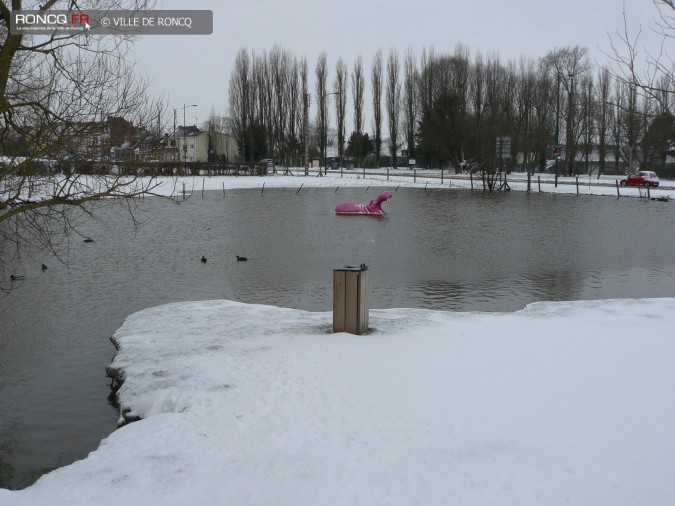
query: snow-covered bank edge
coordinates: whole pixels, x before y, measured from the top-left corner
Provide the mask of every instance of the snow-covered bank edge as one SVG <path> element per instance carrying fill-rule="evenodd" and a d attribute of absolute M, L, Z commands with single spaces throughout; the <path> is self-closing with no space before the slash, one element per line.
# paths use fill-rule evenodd
<path fill-rule="evenodd" d="M 526 506 L 577 504 L 670 505 L 675 501 L 670 475 L 675 447 L 675 405 L 669 401 L 675 380 L 675 343 L 670 331 L 675 325 L 675 298 L 534 303 L 515 313 L 458 313 L 412 309 L 371 310 L 371 332 L 363 337 L 330 332 L 331 314 L 219 300 L 168 304 L 131 314 L 114 334 L 120 348 L 111 365 L 123 373 L 125 380 L 118 392 L 123 405 L 143 419 L 115 431 L 85 459 L 45 475 L 33 487 L 15 492 L 0 490 L 0 503 L 15 506 L 153 504 L 341 505 L 354 504 L 469 504 L 475 506 L 511 503 Z"/>

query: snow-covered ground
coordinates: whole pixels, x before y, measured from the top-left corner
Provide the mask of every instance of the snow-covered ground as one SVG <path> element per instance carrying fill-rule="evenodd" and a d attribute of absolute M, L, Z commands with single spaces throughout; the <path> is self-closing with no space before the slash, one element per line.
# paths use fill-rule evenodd
<path fill-rule="evenodd" d="M 516 313 L 453 313 L 407 309 L 371 310 L 371 334 L 360 336 L 330 333 L 332 314 L 220 301 L 174 303 L 132 314 L 114 336 L 121 348 L 112 365 L 123 370 L 127 378 L 119 393 L 125 406 L 145 418 L 117 430 L 85 459 L 47 474 L 28 490 L 0 493 L 0 503 L 10 505 L 316 505 L 583 505 L 673 505 L 675 500 L 672 472 L 675 462 L 675 404 L 671 397 L 675 380 L 675 299 L 653 299 L 538 303 Z"/>
<path fill-rule="evenodd" d="M 112 365 L 127 379 L 118 393 L 124 408 L 144 419 L 119 428 L 85 459 L 45 475 L 34 486 L 22 491 L 0 490 L 0 505 L 262 505 L 564 505 L 675 505 L 672 471 L 675 466 L 675 338 L 675 298 L 662 299 L 535 303 L 516 313 L 459 313 L 405 309 L 370 310 L 371 333 L 361 336 L 331 332 L 332 314 L 222 301 L 182 302 L 149 309 L 130 315 L 114 336 L 120 347 Z M 276 187 L 372 185 L 411 185 L 410 178 L 388 182 L 332 173 L 324 178 L 292 176 L 187 178 L 188 190 Z M 418 180 L 417 187 L 441 185 Z M 558 186 L 574 193 L 576 186 Z"/>
<path fill-rule="evenodd" d="M 449 174 L 446 170 L 441 181 L 441 171 L 419 169 L 415 172 L 404 168 L 396 169 L 366 169 L 364 178 L 363 169 L 345 170 L 329 170 L 327 176 L 317 177 L 318 169 L 313 169 L 309 176 L 305 176 L 303 168 L 290 168 L 292 175 L 283 175 L 285 168 L 277 169 L 278 173 L 262 177 L 254 176 L 199 176 L 160 179 L 163 183 L 157 192 L 163 194 L 175 194 L 199 192 L 203 190 L 213 190 L 255 188 L 283 188 L 303 191 L 309 188 L 366 186 L 381 187 L 408 187 L 434 189 L 472 189 L 472 182 L 468 174 L 464 175 Z M 617 196 L 616 182 L 622 176 L 603 176 L 599 179 L 595 176 L 581 176 L 577 179 L 573 177 L 559 177 L 557 188 L 552 174 L 538 174 L 531 177 L 530 191 L 534 192 L 597 195 Z M 664 188 L 650 188 L 649 197 L 668 197 L 675 200 L 675 181 L 662 179 L 659 184 Z M 527 191 L 527 175 L 523 173 L 513 173 L 506 176 L 510 191 Z M 646 188 L 631 187 L 619 187 L 620 197 L 648 197 Z M 482 191 L 482 184 L 478 176 L 473 176 L 473 189 Z"/>

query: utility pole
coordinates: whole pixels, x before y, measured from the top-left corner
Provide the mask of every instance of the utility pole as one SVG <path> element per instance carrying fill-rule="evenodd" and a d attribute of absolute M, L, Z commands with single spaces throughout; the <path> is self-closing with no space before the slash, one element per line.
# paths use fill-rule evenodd
<path fill-rule="evenodd" d="M 174 150 L 176 150 L 177 152 L 177 141 L 176 137 L 177 121 L 177 110 L 175 107 L 173 111 L 174 112 L 173 117 L 173 144 Z M 175 151 L 174 151 L 174 155 L 172 156 L 173 160 L 171 161 L 175 161 Z"/>

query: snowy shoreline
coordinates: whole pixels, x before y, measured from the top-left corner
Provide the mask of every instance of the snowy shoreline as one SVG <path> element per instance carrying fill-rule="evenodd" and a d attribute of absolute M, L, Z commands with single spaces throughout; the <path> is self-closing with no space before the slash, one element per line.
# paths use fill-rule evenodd
<path fill-rule="evenodd" d="M 458 313 L 412 309 L 371 310 L 371 333 L 361 336 L 330 332 L 331 314 L 218 300 L 167 304 L 130 315 L 114 336 L 121 347 L 111 365 L 124 372 L 125 380 L 119 391 L 123 406 L 144 419 L 118 428 L 84 459 L 46 475 L 23 491 L 0 490 L 0 504 L 23 505 L 211 504 L 284 505 L 408 504 L 535 505 L 636 504 L 671 505 L 675 500 L 670 474 L 675 447 L 675 406 L 668 401 L 675 381 L 675 342 L 668 331 L 675 325 L 675 299 L 538 302 L 514 313 Z"/>
<path fill-rule="evenodd" d="M 287 188 L 297 191 L 307 191 L 311 188 L 364 187 L 370 186 L 380 188 L 413 188 L 434 190 L 472 189 L 482 192 L 482 183 L 478 177 L 474 177 L 473 184 L 468 175 L 445 174 L 441 180 L 441 170 L 416 170 L 416 176 L 408 169 L 367 169 L 364 177 L 361 169 L 338 171 L 329 171 L 324 177 L 318 177 L 317 169 L 313 169 L 309 176 L 305 176 L 303 169 L 291 168 L 293 176 L 278 174 L 270 174 L 266 176 L 213 176 L 203 175 L 172 178 L 162 176 L 156 179 L 162 183 L 155 193 L 167 196 L 180 196 L 184 190 L 188 194 L 196 194 L 202 191 L 218 190 Z M 602 176 L 600 180 L 586 177 L 559 177 L 557 188 L 552 174 L 537 174 L 531 177 L 530 193 L 539 193 L 538 177 L 541 183 L 541 193 L 610 196 L 617 197 L 616 182 L 623 176 Z M 637 187 L 619 187 L 620 196 L 632 198 L 663 197 L 675 200 L 675 181 L 660 180 L 661 187 L 648 189 Z M 507 176 L 510 191 L 527 192 L 527 175 L 523 173 L 512 173 Z"/>

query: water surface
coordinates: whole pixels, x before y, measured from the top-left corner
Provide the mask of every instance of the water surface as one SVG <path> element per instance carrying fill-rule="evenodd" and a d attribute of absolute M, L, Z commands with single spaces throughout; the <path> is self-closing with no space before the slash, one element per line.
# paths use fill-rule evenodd
<path fill-rule="evenodd" d="M 82 220 L 81 231 L 96 242 L 84 244 L 80 237 L 70 240 L 66 266 L 43 254 L 25 260 L 20 273 L 26 276 L 8 296 L 0 297 L 0 486 L 15 488 L 27 487 L 45 472 L 86 456 L 116 427 L 117 413 L 106 401 L 109 392 L 105 369 L 115 353 L 109 338 L 129 314 L 148 307 L 184 300 L 227 299 L 317 311 L 331 311 L 332 269 L 341 265 L 366 263 L 370 270 L 370 304 L 372 308 L 416 307 L 455 311 L 515 311 L 533 301 L 675 296 L 675 235 L 672 204 L 639 199 L 526 193 L 485 193 L 480 191 L 399 189 L 384 207 L 390 213 L 383 218 L 335 216 L 333 207 L 345 200 L 368 201 L 383 189 L 321 189 L 288 190 L 275 189 L 204 193 L 177 205 L 157 199 L 139 200 L 142 227 L 134 228 L 127 216 L 108 210 L 105 201 L 94 204 L 102 220 Z M 248 257 L 248 262 L 236 262 L 236 254 Z M 46 272 L 39 270 L 42 261 L 50 266 Z"/>

